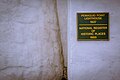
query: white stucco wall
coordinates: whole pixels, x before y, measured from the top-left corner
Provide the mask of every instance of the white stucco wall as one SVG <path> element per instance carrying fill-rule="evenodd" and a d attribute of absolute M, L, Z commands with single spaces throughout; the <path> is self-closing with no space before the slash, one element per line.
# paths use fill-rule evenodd
<path fill-rule="evenodd" d="M 68 74 L 69 80 L 120 80 L 120 35 L 119 37 L 120 31 L 120 0 L 68 0 L 69 5 L 69 9 L 68 26 Z M 76 27 L 76 13 L 79 12 L 109 12 L 110 14 L 110 41 L 77 41 L 76 34 L 77 36 Z"/>
<path fill-rule="evenodd" d="M 63 69 L 64 65 L 63 61 L 64 53 L 62 52 L 62 48 L 64 45 L 62 46 L 61 36 L 62 32 L 59 25 L 60 25 L 64 26 L 65 22 L 61 22 L 63 18 L 58 19 L 57 8 L 57 0 L 0 0 L 0 80 L 60 80 L 63 76 Z M 59 19 L 61 23 L 58 22 Z M 64 9 L 62 8 L 58 8 L 59 9 Z M 65 28 L 67 27 L 66 25 Z M 64 39 L 63 37 L 62 40 Z"/>

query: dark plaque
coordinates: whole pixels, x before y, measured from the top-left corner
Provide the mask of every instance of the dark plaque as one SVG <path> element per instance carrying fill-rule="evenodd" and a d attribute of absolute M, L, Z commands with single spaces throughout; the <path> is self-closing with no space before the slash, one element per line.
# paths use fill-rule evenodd
<path fill-rule="evenodd" d="M 107 40 L 108 42 L 109 38 L 109 13 L 77 13 L 77 40 L 82 40 L 87 41 L 87 40 L 89 41 L 92 40 L 90 41 L 95 40 Z"/>

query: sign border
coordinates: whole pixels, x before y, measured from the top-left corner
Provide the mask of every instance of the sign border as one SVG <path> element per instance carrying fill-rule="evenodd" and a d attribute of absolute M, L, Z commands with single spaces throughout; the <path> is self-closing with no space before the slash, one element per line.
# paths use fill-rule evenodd
<path fill-rule="evenodd" d="M 77 31 L 77 41 L 109 41 L 110 39 L 110 18 L 109 14 L 110 16 L 109 12 L 77 12 L 76 15 L 76 23 L 77 29 L 76 27 Z M 80 14 L 81 13 L 107 13 L 108 15 L 108 39 L 78 39 L 78 14 Z"/>

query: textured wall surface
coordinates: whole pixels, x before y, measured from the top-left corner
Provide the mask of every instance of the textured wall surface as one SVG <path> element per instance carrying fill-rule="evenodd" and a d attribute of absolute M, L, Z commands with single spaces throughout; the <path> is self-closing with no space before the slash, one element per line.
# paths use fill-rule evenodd
<path fill-rule="evenodd" d="M 60 26 L 58 16 L 56 0 L 0 0 L 0 80 L 60 80 L 63 74 L 64 61 L 63 56 L 63 48 L 61 39 Z"/>
<path fill-rule="evenodd" d="M 58 8 L 58 16 L 59 14 L 58 18 L 59 16 L 59 21 L 61 32 L 61 37 L 63 48 L 64 58 L 64 62 L 66 68 L 67 66 L 67 58 L 68 60 L 67 55 L 67 23 L 68 17 L 67 19 L 68 15 L 68 5 L 67 0 L 57 0 Z"/>
<path fill-rule="evenodd" d="M 68 62 L 69 72 L 68 70 L 69 76 L 69 80 L 120 80 L 120 0 L 69 0 L 68 2 L 70 3 L 69 8 L 69 16 L 68 21 L 69 19 L 68 36 L 68 58 L 69 58 Z M 76 34 L 77 36 L 76 27 L 76 13 L 79 12 L 109 12 L 110 14 L 110 41 L 77 41 Z"/>

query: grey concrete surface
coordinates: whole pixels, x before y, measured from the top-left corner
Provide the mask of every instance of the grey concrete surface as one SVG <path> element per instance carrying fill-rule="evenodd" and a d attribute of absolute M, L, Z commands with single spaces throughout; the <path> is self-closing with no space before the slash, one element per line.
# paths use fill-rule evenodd
<path fill-rule="evenodd" d="M 56 4 L 56 0 L 0 0 L 0 80 L 59 80 L 61 79 L 63 75 L 64 60 L 63 45 L 62 44 L 66 44 L 66 40 L 62 43 L 61 38 L 64 40 L 65 35 L 63 35 L 63 39 L 61 34 L 66 34 L 66 32 L 61 30 L 60 26 L 64 26 L 66 30 L 66 24 L 62 20 L 63 19 L 61 14 L 58 15 L 57 5 Z M 66 50 L 65 52 L 66 45 L 64 48 L 65 56 L 66 54 Z M 66 14 L 68 12 L 65 12 L 65 16 Z M 64 8 L 60 8 L 58 9 L 62 9 Z M 60 18 L 60 19 L 57 18 L 61 17 Z"/>

